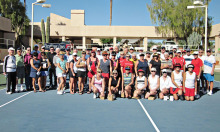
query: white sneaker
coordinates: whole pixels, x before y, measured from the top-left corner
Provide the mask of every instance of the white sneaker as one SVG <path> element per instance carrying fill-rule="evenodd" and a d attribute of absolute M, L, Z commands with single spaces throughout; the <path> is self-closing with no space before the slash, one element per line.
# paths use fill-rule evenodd
<path fill-rule="evenodd" d="M 6 94 L 12 94 L 12 92 L 6 92 Z"/>
<path fill-rule="evenodd" d="M 96 99 L 97 98 L 96 94 L 93 94 L 93 98 Z"/>
<path fill-rule="evenodd" d="M 96 98 L 100 97 L 99 96 L 99 93 L 96 93 Z"/>
<path fill-rule="evenodd" d="M 211 91 L 207 94 L 211 96 L 212 95 L 212 91 Z"/>
<path fill-rule="evenodd" d="M 22 93 L 24 91 L 23 86 L 24 85 L 21 85 L 20 90 Z"/>
<path fill-rule="evenodd" d="M 207 94 L 209 94 L 209 90 L 207 90 Z"/>
<path fill-rule="evenodd" d="M 57 94 L 61 93 L 59 92 L 61 91 L 57 91 Z"/>

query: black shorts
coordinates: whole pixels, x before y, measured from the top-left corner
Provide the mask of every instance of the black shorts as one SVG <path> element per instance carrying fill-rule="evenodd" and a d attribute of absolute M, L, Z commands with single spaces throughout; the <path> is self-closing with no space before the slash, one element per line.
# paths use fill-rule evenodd
<path fill-rule="evenodd" d="M 77 77 L 77 73 L 76 72 L 74 77 L 71 71 L 69 71 L 69 78 L 76 78 Z"/>
<path fill-rule="evenodd" d="M 86 75 L 86 71 L 77 71 L 77 77 L 80 77 L 85 78 L 87 74 Z"/>

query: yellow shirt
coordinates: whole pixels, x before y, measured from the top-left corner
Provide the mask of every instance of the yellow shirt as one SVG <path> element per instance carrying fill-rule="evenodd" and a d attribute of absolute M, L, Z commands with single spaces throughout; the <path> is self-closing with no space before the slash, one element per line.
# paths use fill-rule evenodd
<path fill-rule="evenodd" d="M 134 60 L 132 59 L 134 58 L 132 58 L 128 60 L 132 61 L 134 64 L 138 61 L 138 59 Z"/>

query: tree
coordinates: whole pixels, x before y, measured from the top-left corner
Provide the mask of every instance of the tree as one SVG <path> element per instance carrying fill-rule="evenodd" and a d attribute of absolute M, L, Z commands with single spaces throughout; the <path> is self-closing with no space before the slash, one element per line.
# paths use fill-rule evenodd
<path fill-rule="evenodd" d="M 46 28 L 46 43 L 49 43 L 50 33 L 50 17 L 47 17 Z"/>
<path fill-rule="evenodd" d="M 100 39 L 101 43 L 104 44 L 112 44 L 113 43 L 113 39 L 107 38 L 104 38 Z M 117 43 L 122 41 L 121 40 L 119 37 L 116 41 Z"/>
<path fill-rule="evenodd" d="M 187 37 L 194 31 L 199 33 L 200 34 L 204 34 L 205 16 L 205 8 L 199 8 L 188 10 L 187 11 L 187 6 L 192 5 L 194 0 L 152 0 L 152 4 L 151 5 L 147 5 L 147 7 L 150 13 L 151 19 L 153 24 L 157 24 L 159 33 L 166 34 L 170 33 L 171 34 L 183 39 L 187 42 Z M 212 21 L 212 17 L 209 17 L 208 20 L 209 29 L 211 29 Z M 212 0 L 201 0 L 205 3 L 203 4 L 207 4 Z M 208 34 L 210 34 L 211 30 L 208 30 Z"/>
<path fill-rule="evenodd" d="M 26 31 L 29 27 L 29 23 L 30 21 L 27 15 L 26 14 L 26 10 L 22 3 L 21 4 L 20 0 L 0 0 L 0 15 L 3 17 L 5 17 L 11 20 L 11 23 L 12 29 L 15 33 L 16 41 L 16 45 L 19 46 L 22 35 L 25 35 Z"/>
<path fill-rule="evenodd" d="M 41 22 L 41 29 L 42 41 L 43 46 L 45 43 L 45 26 L 44 19 L 42 19 Z"/>
<path fill-rule="evenodd" d="M 201 45 L 202 36 L 196 32 L 194 32 L 187 38 L 187 42 L 190 46 L 191 48 L 191 46 L 195 47 L 199 47 L 200 43 Z"/>

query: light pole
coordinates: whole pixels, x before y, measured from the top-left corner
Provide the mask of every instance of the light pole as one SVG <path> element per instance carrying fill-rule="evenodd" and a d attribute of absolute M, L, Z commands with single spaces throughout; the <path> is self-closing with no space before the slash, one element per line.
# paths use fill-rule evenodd
<path fill-rule="evenodd" d="M 40 5 L 45 8 L 49 8 L 52 6 L 49 4 L 36 4 L 39 3 L 43 3 L 47 1 L 45 0 L 37 0 L 36 2 L 32 3 L 32 16 L 31 29 L 31 50 L 33 50 L 33 32 L 34 28 L 33 30 L 34 20 L 34 5 Z"/>
<path fill-rule="evenodd" d="M 187 9 L 201 8 L 205 8 L 205 55 L 207 55 L 206 50 L 207 52 L 207 27 L 208 19 L 207 21 L 208 17 L 208 5 L 204 5 L 203 2 L 199 1 L 194 1 L 194 5 L 201 5 L 199 6 L 187 6 Z"/>

